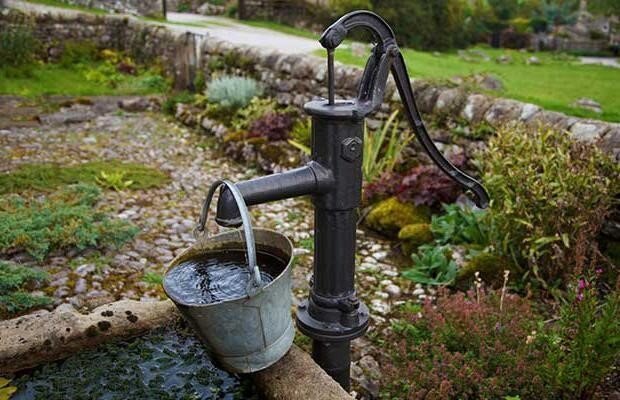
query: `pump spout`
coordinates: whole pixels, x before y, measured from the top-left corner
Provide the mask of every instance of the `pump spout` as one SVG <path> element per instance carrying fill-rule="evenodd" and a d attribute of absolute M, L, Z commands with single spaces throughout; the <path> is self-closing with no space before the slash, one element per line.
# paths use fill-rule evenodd
<path fill-rule="evenodd" d="M 332 172 L 313 160 L 305 166 L 281 173 L 274 174 L 236 183 L 237 187 L 241 193 L 247 206 L 255 205 L 278 200 L 305 195 L 311 195 L 323 193 L 329 190 L 334 184 Z M 228 188 L 224 186 L 221 190 L 217 206 L 216 222 L 221 226 L 230 227 L 239 227 L 242 223 L 241 218 L 234 197 Z"/>

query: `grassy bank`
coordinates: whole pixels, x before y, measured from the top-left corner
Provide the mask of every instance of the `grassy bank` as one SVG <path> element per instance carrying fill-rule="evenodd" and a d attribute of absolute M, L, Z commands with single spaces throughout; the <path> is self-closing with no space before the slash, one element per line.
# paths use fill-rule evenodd
<path fill-rule="evenodd" d="M 491 93 L 495 95 L 533 103 L 548 109 L 582 117 L 588 117 L 610 121 L 620 121 L 620 99 L 617 95 L 620 90 L 620 69 L 593 65 L 581 65 L 576 58 L 548 53 L 525 53 L 513 50 L 476 48 L 490 57 L 486 60 L 466 61 L 455 53 L 433 53 L 404 49 L 403 52 L 410 75 L 417 78 L 448 79 L 457 76 L 466 76 L 484 73 L 490 74 L 500 79 L 504 87 L 501 91 Z M 367 57 L 355 57 L 349 48 L 336 50 L 336 59 L 343 63 L 364 67 Z M 593 99 L 601 104 L 604 113 L 600 114 L 570 106 L 581 96 Z M 535 55 L 540 61 L 540 65 L 527 65 L 526 60 Z M 497 58 L 504 55 L 510 57 L 512 61 L 505 64 L 497 62 Z M 316 54 L 324 57 L 324 52 L 320 51 Z"/>
<path fill-rule="evenodd" d="M 143 95 L 165 92 L 167 84 L 161 76 L 149 71 L 136 75 L 115 74 L 113 82 L 102 76 L 97 72 L 100 64 L 94 63 L 86 66 L 82 65 L 78 67 L 66 67 L 59 64 L 36 64 L 31 67 L 29 72 L 16 74 L 14 69 L 4 66 L 0 66 L 0 94 L 9 94 L 33 98 L 44 95 L 65 95 L 86 96 L 109 95 Z"/>

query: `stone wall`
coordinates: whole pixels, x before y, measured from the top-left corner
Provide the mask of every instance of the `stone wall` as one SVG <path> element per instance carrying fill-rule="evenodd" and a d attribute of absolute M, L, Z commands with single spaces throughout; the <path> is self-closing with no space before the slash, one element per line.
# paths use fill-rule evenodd
<path fill-rule="evenodd" d="M 426 116 L 430 114 L 440 119 L 453 119 L 475 127 L 483 123 L 495 128 L 509 122 L 521 122 L 529 126 L 546 125 L 569 131 L 575 139 L 598 143 L 602 148 L 608 151 L 620 162 L 620 125 L 596 120 L 583 119 L 552 111 L 543 110 L 538 106 L 513 100 L 493 97 L 470 91 L 463 87 L 446 85 L 440 86 L 421 80 L 411 80 L 416 100 L 421 112 Z M 203 42 L 199 51 L 208 77 L 210 64 L 222 65 L 222 63 L 212 63 L 208 60 L 228 60 L 234 65 L 228 65 L 234 72 L 253 75 L 263 83 L 268 91 L 282 104 L 292 104 L 300 107 L 315 96 L 327 97 L 326 64 L 324 59 L 303 55 L 289 55 L 253 47 L 238 46 L 210 38 Z M 336 93 L 344 97 L 351 97 L 355 95 L 362 72 L 361 68 L 338 65 L 335 70 Z M 390 80 L 386 94 L 386 101 L 375 118 L 384 119 L 389 111 L 400 105 L 400 100 L 395 90 L 395 85 Z"/>
<path fill-rule="evenodd" d="M 324 59 L 307 55 L 291 55 L 254 47 L 235 45 L 206 36 L 189 33 L 175 34 L 165 27 L 125 17 L 78 14 L 72 17 L 42 14 L 32 16 L 36 34 L 44 44 L 46 56 L 57 57 L 62 50 L 62 43 L 71 39 L 92 40 L 102 47 L 109 47 L 126 51 L 140 62 L 160 62 L 167 72 L 174 77 L 176 88 L 191 88 L 198 70 L 202 70 L 207 78 L 215 69 L 225 69 L 228 73 L 250 75 L 261 81 L 267 91 L 283 104 L 299 106 L 317 96 L 326 97 L 326 63 Z M 544 110 L 535 105 L 476 93 L 459 86 L 442 86 L 419 80 L 413 80 L 413 87 L 420 111 L 426 116 L 432 115 L 439 119 L 449 119 L 475 127 L 483 123 L 493 128 L 508 122 L 520 122 L 532 126 L 543 124 L 569 131 L 576 139 L 597 143 L 620 161 L 620 125 L 594 120 L 572 117 L 556 112 Z M 341 97 L 354 97 L 362 72 L 361 68 L 338 65 L 335 70 L 336 91 Z M 400 104 L 393 82 L 389 82 L 386 101 L 375 118 L 384 119 L 389 111 Z M 22 23 L 26 19 L 22 13 L 5 11 L 0 16 L 0 24 Z M 369 120 L 371 127 L 377 120 Z"/>

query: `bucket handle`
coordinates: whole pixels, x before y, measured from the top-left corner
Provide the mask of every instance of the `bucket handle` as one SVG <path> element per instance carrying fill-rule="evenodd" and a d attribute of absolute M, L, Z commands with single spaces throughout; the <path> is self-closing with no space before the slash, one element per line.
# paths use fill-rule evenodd
<path fill-rule="evenodd" d="M 216 190 L 223 185 L 227 186 L 235 199 L 242 221 L 245 240 L 248 258 L 248 267 L 253 279 L 250 279 L 246 290 L 249 296 L 256 294 L 262 286 L 262 281 L 260 271 L 256 259 L 256 253 L 255 242 L 250 215 L 242 195 L 237 187 L 231 182 L 227 180 L 217 180 L 211 185 L 203 206 L 198 224 L 194 232 L 197 238 L 200 234 L 207 235 L 207 231 L 205 230 L 208 214 L 212 199 Z"/>

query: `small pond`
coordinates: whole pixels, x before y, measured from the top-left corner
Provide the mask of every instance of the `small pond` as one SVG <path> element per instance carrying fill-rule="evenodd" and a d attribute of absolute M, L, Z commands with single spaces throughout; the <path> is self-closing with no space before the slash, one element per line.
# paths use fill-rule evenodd
<path fill-rule="evenodd" d="M 154 400 L 159 399 L 203 399 L 234 400 L 239 399 L 260 400 L 249 378 L 227 373 L 215 366 L 200 341 L 182 328 L 176 329 L 157 330 L 137 339 L 102 345 L 93 350 L 85 351 L 62 361 L 44 365 L 16 378 L 11 384 L 19 388 L 11 400 L 42 399 L 49 400 L 72 399 L 76 400 L 97 399 L 107 400 L 144 399 Z"/>

